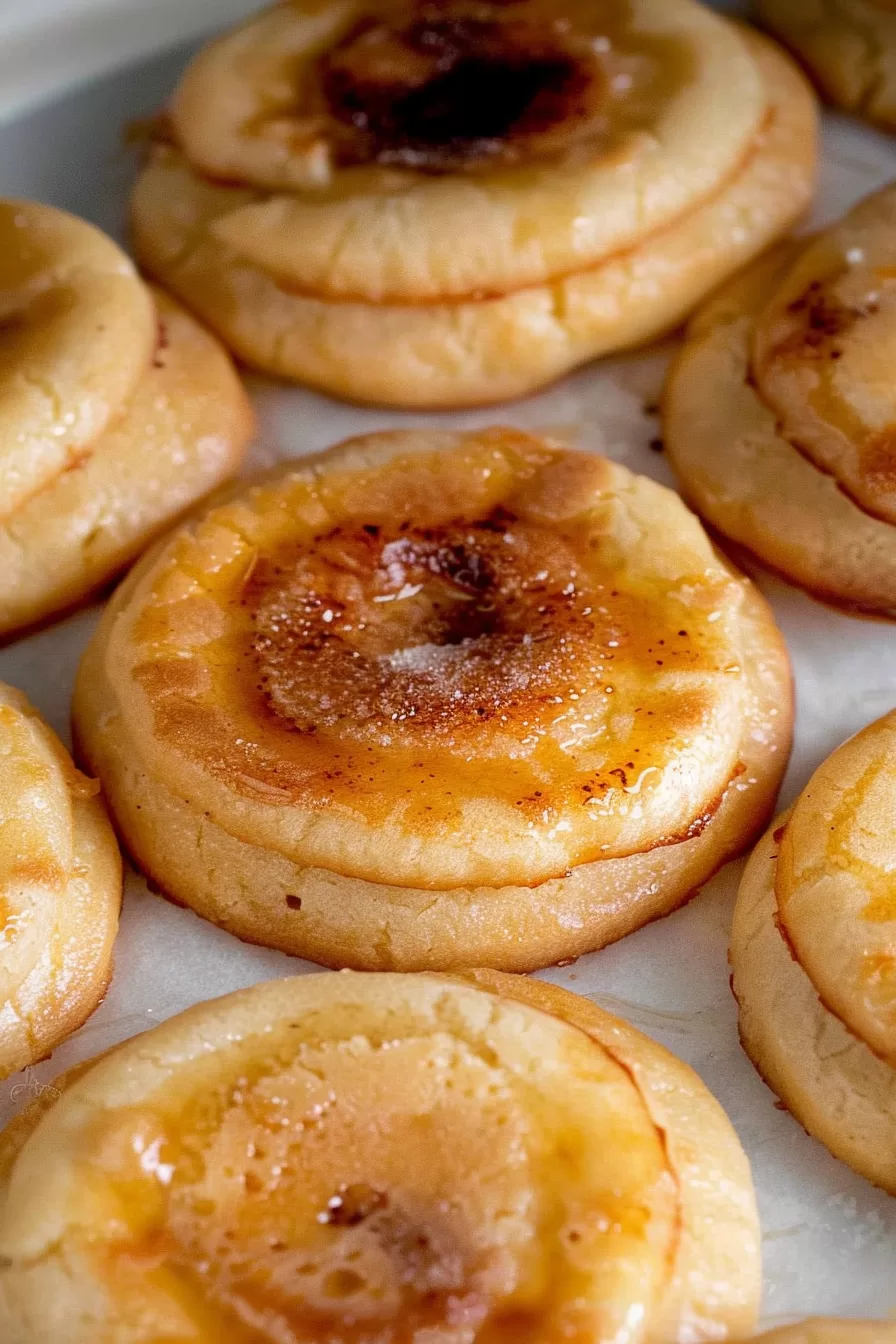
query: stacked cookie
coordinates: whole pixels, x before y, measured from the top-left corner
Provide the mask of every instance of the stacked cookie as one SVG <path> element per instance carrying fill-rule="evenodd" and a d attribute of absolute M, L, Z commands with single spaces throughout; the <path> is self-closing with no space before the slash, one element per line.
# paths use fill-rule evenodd
<path fill-rule="evenodd" d="M 101 1001 L 111 976 L 113 942 L 117 931 L 122 889 L 122 866 L 118 848 L 95 782 L 79 773 L 61 743 L 19 692 L 0 684 L 0 1080 L 43 1057 L 87 1019 Z"/>
<path fill-rule="evenodd" d="M 896 1192 L 896 1069 L 896 995 L 894 991 L 896 908 L 892 877 L 892 824 L 896 784 L 896 714 L 890 714 L 841 747 L 818 769 L 793 810 L 758 846 L 745 875 L 734 923 L 731 957 L 744 1046 L 765 1078 L 805 1127 L 852 1167 L 890 1192 Z"/>
<path fill-rule="evenodd" d="M 441 408 L 486 403 L 530 392 L 591 358 L 650 340 L 676 326 L 702 297 L 800 217 L 812 190 L 815 160 L 815 109 L 804 81 L 778 49 L 688 0 L 565 0 L 364 2 L 309 4 L 298 1 L 270 9 L 204 50 L 187 72 L 172 102 L 165 137 L 137 183 L 132 212 L 135 247 L 145 267 L 200 315 L 249 365 L 356 401 Z"/>
<path fill-rule="evenodd" d="M 757 0 L 758 14 L 772 32 L 782 39 L 805 64 L 822 91 L 834 104 L 855 112 L 887 128 L 896 126 L 896 6 L 892 0 Z"/>
<path fill-rule="evenodd" d="M 889 187 L 862 202 L 841 221 L 813 238 L 785 244 L 756 263 L 720 292 L 693 320 L 667 386 L 664 417 L 667 449 L 686 496 L 709 522 L 794 582 L 839 605 L 888 614 L 896 612 L 896 388 L 891 373 L 896 337 L 896 289 L 893 266 L 896 188 Z"/>
<path fill-rule="evenodd" d="M 308 461 L 287 464 L 173 532 L 120 587 L 82 664 L 73 710 L 80 749 L 102 780 L 128 847 L 163 890 L 241 936 L 339 968 L 417 970 L 485 964 L 518 972 L 593 950 L 679 905 L 749 841 L 768 816 L 788 755 L 792 722 L 789 666 L 781 639 L 759 594 L 717 556 L 696 520 L 671 492 L 606 460 L 514 430 L 463 433 L 403 432 L 365 436 Z"/>
<path fill-rule="evenodd" d="M 91 225 L 46 206 L 17 201 L 0 201 L 0 573 L 0 637 L 47 619 L 84 600 L 127 565 L 173 519 L 230 475 L 239 465 L 252 432 L 252 412 L 226 352 L 177 303 L 145 285 L 120 249 Z"/>

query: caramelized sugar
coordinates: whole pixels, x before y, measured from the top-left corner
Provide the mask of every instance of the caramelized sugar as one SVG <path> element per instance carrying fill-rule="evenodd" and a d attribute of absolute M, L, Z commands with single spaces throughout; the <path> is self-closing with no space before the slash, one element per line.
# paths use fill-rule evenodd
<path fill-rule="evenodd" d="M 553 1283 L 538 1238 L 545 1214 L 533 1182 L 533 1138 L 501 1068 L 449 1036 L 373 1043 L 360 1036 L 331 1047 L 300 1047 L 292 1060 L 265 1057 L 229 1086 L 188 1099 L 180 1115 L 124 1110 L 97 1136 L 90 1179 L 106 1196 L 111 1214 L 106 1230 L 106 1271 L 120 1285 L 127 1274 L 149 1275 L 154 1286 L 177 1299 L 216 1344 L 287 1340 L 296 1344 L 409 1344 L 438 1329 L 440 1338 L 460 1344 L 472 1337 L 535 1344 Z"/>
<path fill-rule="evenodd" d="M 641 116 L 667 80 L 682 77 L 685 57 L 669 42 L 630 32 L 631 12 L 627 0 L 613 0 L 598 7 L 575 0 L 558 6 L 545 0 L 421 0 L 397 3 L 371 4 L 362 20 L 319 62 L 314 110 L 321 110 L 330 124 L 329 137 L 340 163 L 394 165 L 432 173 L 461 171 L 559 152 L 585 137 L 604 141 L 615 125 L 620 101 L 629 103 L 623 119 Z"/>
<path fill-rule="evenodd" d="M 380 467 L 327 473 L 312 482 L 295 476 L 258 493 L 250 508 L 222 509 L 182 545 L 136 627 L 139 660 L 133 673 L 149 697 L 158 736 L 247 797 L 319 810 L 345 806 L 373 823 L 396 818 L 426 836 L 460 824 L 470 799 L 506 804 L 530 827 L 550 831 L 568 816 L 597 817 L 615 796 L 638 800 L 719 709 L 719 680 L 735 688 L 739 668 L 723 621 L 712 624 L 712 604 L 731 601 L 725 581 L 708 582 L 698 559 L 689 581 L 668 583 L 629 573 L 625 546 L 613 535 L 616 505 L 601 498 L 610 470 L 601 458 L 555 449 L 508 430 L 463 439 L 452 453 L 395 458 Z"/>
<path fill-rule="evenodd" d="M 822 468 L 831 473 L 846 492 L 873 513 L 880 508 L 888 521 L 892 518 L 896 488 L 896 397 L 891 372 L 896 352 L 896 278 L 892 267 L 872 265 L 863 248 L 848 249 L 823 238 L 808 251 L 816 277 L 784 307 L 778 300 L 758 323 L 753 362 L 753 378 L 763 398 L 779 416 L 782 433 Z M 806 264 L 799 276 L 805 280 Z"/>
<path fill-rule="evenodd" d="M 323 90 L 331 114 L 353 132 L 345 141 L 342 158 L 347 161 L 390 163 L 445 170 L 483 160 L 492 160 L 506 150 L 506 142 L 534 142 L 560 125 L 570 129 L 593 117 L 600 101 L 600 66 L 592 53 L 570 51 L 550 26 L 443 17 L 417 20 L 400 30 L 365 23 L 329 55 L 322 71 Z"/>
<path fill-rule="evenodd" d="M 259 990 L 192 1022 L 98 1064 L 67 1120 L 65 1188 L 77 1192 L 63 1236 L 94 1261 L 123 1320 L 176 1320 L 163 1306 L 175 1302 L 184 1315 L 170 1334 L 225 1344 L 466 1344 L 553 1344 L 613 1337 L 662 1292 L 676 1241 L 679 1193 L 662 1140 L 629 1073 L 588 1035 L 559 1018 L 441 977 L 325 977 Z"/>
<path fill-rule="evenodd" d="M 558 686 L 582 680 L 576 670 L 593 645 L 593 595 L 578 586 L 579 563 L 574 546 L 501 508 L 469 523 L 456 519 L 439 528 L 419 528 L 406 519 L 396 527 L 336 527 L 306 547 L 256 566 L 246 596 L 255 609 L 255 649 L 262 691 L 274 715 L 302 733 L 348 726 L 353 735 L 383 745 L 418 741 L 426 735 L 476 738 L 481 728 L 503 714 L 504 725 L 522 713 L 533 730 L 556 713 Z"/>

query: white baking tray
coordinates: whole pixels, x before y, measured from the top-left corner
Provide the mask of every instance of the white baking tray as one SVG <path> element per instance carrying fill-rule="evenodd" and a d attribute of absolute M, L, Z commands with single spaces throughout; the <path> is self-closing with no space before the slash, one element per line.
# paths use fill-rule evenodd
<path fill-rule="evenodd" d="M 727 1109 L 752 1159 L 764 1227 L 767 1323 L 776 1323 L 809 1313 L 885 1315 L 896 1307 L 896 1203 L 836 1162 L 779 1108 L 739 1049 L 726 960 L 728 926 L 741 865 L 732 865 L 685 910 L 574 966 L 546 976 L 615 1010 L 693 1064 Z M 9 0 L 0 0 L 0 50 L 4 23 L 17 11 L 16 88 L 0 96 L 0 193 L 35 197 L 74 210 L 121 236 L 127 188 L 134 166 L 122 145 L 121 128 L 127 120 L 150 113 L 171 89 L 187 50 L 157 55 L 162 36 L 188 36 L 211 6 L 204 0 L 157 6 L 128 1 L 66 4 L 62 35 L 80 35 L 88 56 L 60 63 L 54 99 L 34 108 L 47 91 L 48 0 L 40 0 L 41 37 Z M 541 396 L 495 411 L 457 416 L 420 416 L 358 410 L 312 394 L 251 380 L 262 422 L 253 466 L 318 449 L 358 431 L 400 424 L 476 425 L 499 421 L 549 428 L 671 485 L 666 461 L 648 446 L 659 430 L 646 408 L 657 400 L 666 350 L 587 369 Z M 245 945 L 149 893 L 141 878 L 129 876 L 114 977 L 108 997 L 93 1019 L 48 1061 L 0 1085 L 0 1121 L 10 1116 L 66 1067 L 199 1001 L 261 980 L 309 971 L 310 965 Z M 796 672 L 798 707 L 796 748 L 783 795 L 789 801 L 835 744 L 896 705 L 896 626 L 845 617 L 760 574 L 789 642 Z M 95 608 L 0 651 L 0 678 L 23 688 L 66 739 L 70 696 L 77 660 L 97 620 Z M 845 119 L 829 116 L 819 218 L 835 217 L 855 198 L 896 175 L 894 142 Z M 215 0 L 215 13 L 225 19 L 252 0 Z M 113 39 L 97 47 L 82 39 L 104 30 L 96 15 L 106 15 Z M 81 81 L 103 67 L 108 72 L 88 86 Z"/>

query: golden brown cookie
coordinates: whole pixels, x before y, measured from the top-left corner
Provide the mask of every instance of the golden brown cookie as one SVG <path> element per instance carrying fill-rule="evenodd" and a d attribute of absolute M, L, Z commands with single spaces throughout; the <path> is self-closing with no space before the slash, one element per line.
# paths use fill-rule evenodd
<path fill-rule="evenodd" d="M 117 929 L 122 888 L 122 866 L 118 847 L 99 795 L 99 786 L 78 772 L 61 743 L 19 692 L 0 684 L 0 1079 L 41 1059 L 85 1021 L 101 1001 L 111 974 L 112 947 Z"/>
<path fill-rule="evenodd" d="M 82 665 L 73 710 L 81 750 L 103 780 L 122 832 L 137 861 L 164 891 L 241 936 L 337 967 L 408 970 L 487 965 L 527 970 L 591 950 L 674 908 L 746 844 L 768 816 L 788 754 L 792 719 L 788 663 L 779 634 L 756 591 L 719 559 L 696 520 L 672 493 L 609 462 L 517 431 L 500 429 L 471 433 L 398 432 L 355 439 L 316 458 L 286 465 L 173 534 L 120 588 Z"/>
<path fill-rule="evenodd" d="M 122 1344 L 182 1338 L 225 1344 L 248 1338 L 339 1344 L 364 1337 L 459 1344 L 467 1340 L 695 1341 L 742 1337 L 755 1323 L 759 1289 L 758 1225 L 748 1164 L 731 1125 L 690 1069 L 624 1023 L 562 990 L 481 972 L 461 981 L 437 976 L 323 975 L 273 982 L 197 1007 L 118 1048 L 66 1083 L 58 1100 L 27 1115 L 0 1144 L 5 1198 L 0 1195 L 0 1326 L 5 1344 Z"/>
<path fill-rule="evenodd" d="M 818 769 L 790 815 L 764 839 L 748 865 L 735 914 L 731 952 L 743 1044 L 761 1073 L 805 1128 L 853 1168 L 890 1192 L 896 1192 L 896 902 L 893 891 L 893 818 L 896 801 L 896 713 L 891 713 L 842 746 Z"/>
<path fill-rule="evenodd" d="M 648 340 L 676 325 L 708 291 L 787 228 L 810 200 L 816 157 L 814 99 L 801 75 L 778 49 L 687 0 L 618 0 L 596 7 L 581 0 L 472 3 L 467 0 L 361 0 L 320 5 L 298 0 L 268 10 L 202 52 L 185 76 L 170 108 L 171 143 L 156 150 L 137 184 L 132 213 L 136 249 L 147 268 L 202 316 L 249 365 L 352 399 L 397 405 L 450 406 L 492 402 L 531 391 L 595 356 Z"/>
<path fill-rule="evenodd" d="M 213 337 L 172 300 L 147 288 L 120 249 L 91 225 L 47 206 L 0 200 L 0 573 L 0 637 L 50 618 L 87 597 L 131 561 L 162 528 L 233 472 L 240 462 L 252 430 L 251 410 L 229 359 Z"/>
<path fill-rule="evenodd" d="M 757 0 L 760 18 L 803 62 L 826 97 L 835 104 L 887 127 L 896 127 L 896 6 L 892 0 Z"/>
<path fill-rule="evenodd" d="M 693 321 L 666 388 L 664 412 L 666 446 L 686 497 L 709 522 L 794 582 L 840 605 L 887 613 L 896 612 L 896 383 L 892 375 L 896 336 L 896 188 L 889 187 L 861 202 L 843 221 L 813 238 L 788 244 L 765 257 L 717 295 Z"/>

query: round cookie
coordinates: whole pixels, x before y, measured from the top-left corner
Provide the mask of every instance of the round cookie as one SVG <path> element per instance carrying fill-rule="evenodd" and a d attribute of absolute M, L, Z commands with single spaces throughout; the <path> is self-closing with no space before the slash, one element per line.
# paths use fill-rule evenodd
<path fill-rule="evenodd" d="M 896 8 L 891 0 L 757 0 L 760 18 L 803 62 L 826 97 L 833 103 L 888 128 L 896 126 Z"/>
<path fill-rule="evenodd" d="M 892 890 L 891 821 L 896 790 L 893 750 L 896 712 L 875 723 L 837 750 L 817 771 L 789 816 L 763 840 L 748 865 L 735 913 L 731 949 L 734 991 L 739 1003 L 741 1040 L 762 1075 L 803 1125 L 841 1159 L 881 1187 L 896 1193 L 896 1069 L 896 1022 L 893 989 L 896 960 L 896 903 Z"/>
<path fill-rule="evenodd" d="M 66 1082 L 53 1106 L 33 1109 L 0 1142 L 5 1197 L 0 1200 L 0 1324 L 8 1344 L 44 1344 L 64 1333 L 71 1344 L 129 1344 L 160 1337 L 235 1340 L 250 1326 L 260 1339 L 355 1340 L 359 1329 L 421 1341 L 435 1333 L 459 1344 L 475 1331 L 500 1339 L 536 1338 L 708 1340 L 742 1336 L 754 1325 L 759 1293 L 758 1224 L 748 1164 L 724 1114 L 692 1071 L 624 1023 L 562 990 L 482 972 L 461 981 L 435 976 L 315 976 L 270 983 L 197 1007 L 116 1049 Z"/>
<path fill-rule="evenodd" d="M 134 191 L 132 216 L 135 244 L 145 267 L 199 313 L 249 365 L 361 402 L 438 407 L 488 403 L 529 392 L 593 357 L 650 339 L 678 324 L 705 294 L 787 228 L 809 202 L 815 169 L 816 106 L 805 82 L 779 50 L 686 0 L 645 0 L 594 7 L 568 0 L 560 13 L 538 0 L 473 6 L 453 0 L 444 5 L 285 5 L 268 11 L 199 55 L 174 99 L 170 127 L 173 143 L 155 150 Z M 487 136 L 474 133 L 477 120 L 495 106 L 494 80 L 522 70 L 534 81 L 513 125 Z M 429 137 L 426 147 L 403 138 L 403 78 L 416 80 L 412 103 Z M 372 97 L 376 89 L 380 112 L 357 111 L 347 143 L 341 108 Z M 562 79 L 550 97 L 536 79 L 555 80 L 566 64 L 579 84 L 575 99 Z M 491 94 L 476 103 L 471 78 L 491 68 Z M 457 112 L 468 131 L 449 136 L 444 116 Z M 363 115 L 379 132 L 354 144 Z M 443 117 L 420 118 L 432 98 Z"/>
<path fill-rule="evenodd" d="M 134 393 L 156 346 L 156 321 L 152 300 L 131 262 L 111 240 L 85 221 L 36 203 L 0 199 L 0 517 L 4 520 L 79 459 L 115 420 L 120 406 Z"/>
<path fill-rule="evenodd" d="M 102 1000 L 111 974 L 112 945 L 117 931 L 122 889 L 122 866 L 118 847 L 94 782 L 79 773 L 60 742 L 19 692 L 0 684 L 0 1079 L 41 1059 L 84 1022 Z"/>
<path fill-rule="evenodd" d="M 120 571 L 171 521 L 229 476 L 240 464 L 252 430 L 252 411 L 231 362 L 216 340 L 173 300 L 146 287 L 120 249 L 90 225 L 46 206 L 0 201 L 0 553 L 0 638 L 45 620 L 82 601 Z"/>
<path fill-rule="evenodd" d="M 896 218 L 896 188 L 889 187 L 861 202 L 843 221 L 812 239 L 784 245 L 744 272 L 695 316 L 669 378 L 664 400 L 664 440 L 685 496 L 712 525 L 794 582 L 839 605 L 884 613 L 896 611 L 896 407 L 889 354 L 896 337 L 896 287 L 890 273 L 891 237 Z"/>
<path fill-rule="evenodd" d="M 356 439 L 320 457 L 284 466 L 178 532 L 120 588 L 82 665 L 73 710 L 80 749 L 100 774 L 131 852 L 164 891 L 242 936 L 332 965 L 372 969 L 440 969 L 482 964 L 526 970 L 593 949 L 676 907 L 747 843 L 768 816 L 787 757 L 792 721 L 789 669 L 779 634 L 755 590 L 720 561 L 699 526 L 671 493 L 600 458 L 507 429 L 468 434 L 394 433 Z"/>

